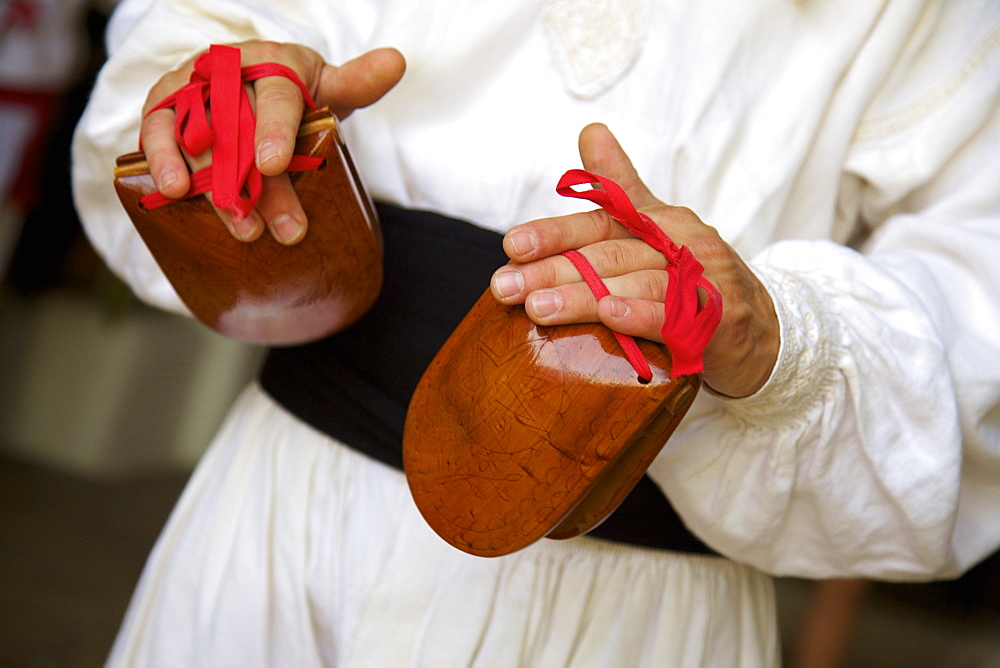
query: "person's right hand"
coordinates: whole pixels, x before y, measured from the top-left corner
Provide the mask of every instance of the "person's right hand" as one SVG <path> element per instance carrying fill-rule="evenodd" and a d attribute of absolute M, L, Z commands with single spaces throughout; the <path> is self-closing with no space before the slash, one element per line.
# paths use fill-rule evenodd
<path fill-rule="evenodd" d="M 257 167 L 263 175 L 263 191 L 256 208 L 248 218 L 239 221 L 230 211 L 218 210 L 220 217 L 237 239 L 251 241 L 259 237 L 267 226 L 278 241 L 287 245 L 295 244 L 305 236 L 308 221 L 285 171 L 293 154 L 297 132 L 304 109 L 302 94 L 293 82 L 282 76 L 271 76 L 249 83 L 257 121 L 254 143 Z M 353 111 L 376 102 L 398 83 L 405 70 L 405 59 L 396 49 L 376 49 L 338 66 L 327 64 L 319 54 L 306 46 L 260 41 L 252 41 L 231 45 L 241 49 L 241 66 L 270 62 L 280 63 L 294 70 L 319 106 L 328 106 L 341 120 Z M 183 66 L 166 74 L 151 88 L 144 106 L 140 138 L 154 183 L 163 195 L 173 198 L 183 197 L 190 187 L 189 163 L 196 170 L 211 162 L 210 150 L 196 159 L 183 154 L 174 137 L 174 110 L 162 109 L 146 115 L 148 110 L 189 82 L 195 57 Z"/>

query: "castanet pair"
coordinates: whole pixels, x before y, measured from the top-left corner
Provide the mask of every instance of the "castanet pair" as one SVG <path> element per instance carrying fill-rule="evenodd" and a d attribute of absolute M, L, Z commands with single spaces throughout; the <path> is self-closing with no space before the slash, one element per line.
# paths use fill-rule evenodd
<path fill-rule="evenodd" d="M 139 233 L 173 287 L 192 314 L 209 327 L 229 337 L 256 344 L 291 345 L 319 339 L 343 329 L 364 314 L 378 297 L 383 277 L 381 232 L 376 212 L 356 172 L 348 150 L 338 130 L 337 118 L 326 108 L 318 108 L 305 113 L 297 137 L 296 154 L 321 157 L 325 161 L 320 169 L 289 173 L 311 226 L 303 239 L 293 247 L 280 244 L 267 232 L 249 244 L 234 238 L 220 220 L 207 197 L 185 198 L 148 211 L 140 200 L 156 190 L 143 153 L 132 153 L 118 158 L 114 174 L 117 194 Z"/>
<path fill-rule="evenodd" d="M 417 507 L 433 530 L 454 547 L 478 556 L 499 556 L 519 550 L 542 538 L 564 539 L 584 534 L 605 519 L 631 491 L 684 415 L 700 387 L 700 374 L 672 378 L 670 355 L 659 345 L 644 340 L 638 344 L 652 371 L 652 379 L 640 380 L 609 329 L 597 323 L 543 328 L 529 321 L 522 307 L 501 306 L 486 290 L 423 374 L 408 409 L 403 446 L 405 472 Z M 290 176 L 311 224 L 304 239 L 294 246 L 282 246 L 267 233 L 249 244 L 233 238 L 205 197 L 196 197 L 148 211 L 139 202 L 155 189 L 142 153 L 119 157 L 114 179 L 117 192 L 134 225 L 184 303 L 205 325 L 232 338 L 268 345 L 290 345 L 318 339 L 345 328 L 363 314 L 377 298 L 382 278 L 381 234 L 378 219 L 337 129 L 336 117 L 323 108 L 304 115 L 296 153 L 324 157 L 324 167 Z"/>

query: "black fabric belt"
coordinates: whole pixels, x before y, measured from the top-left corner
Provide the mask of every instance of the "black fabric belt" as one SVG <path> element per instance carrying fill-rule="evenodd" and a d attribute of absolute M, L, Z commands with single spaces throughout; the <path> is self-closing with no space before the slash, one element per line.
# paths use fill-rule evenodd
<path fill-rule="evenodd" d="M 500 234 L 430 212 L 409 210 L 378 204 L 385 245 L 385 274 L 382 292 L 372 309 L 359 321 L 341 333 L 308 345 L 270 349 L 259 378 L 265 391 L 281 405 L 307 423 L 352 448 L 393 467 L 402 470 L 402 438 L 407 406 L 423 372 L 456 326 L 487 287 L 494 270 L 507 262 Z M 654 548 L 705 554 L 715 553 L 689 532 L 657 485 L 645 476 L 621 506 L 589 536 Z"/>

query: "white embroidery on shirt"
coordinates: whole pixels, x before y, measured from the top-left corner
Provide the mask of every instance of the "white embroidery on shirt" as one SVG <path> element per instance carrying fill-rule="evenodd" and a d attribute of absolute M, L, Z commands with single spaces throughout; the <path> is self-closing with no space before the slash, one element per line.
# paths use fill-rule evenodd
<path fill-rule="evenodd" d="M 876 141 L 901 132 L 918 124 L 951 99 L 958 91 L 980 68 L 1000 46 L 1000 27 L 992 30 L 973 50 L 962 66 L 946 79 L 934 87 L 913 103 L 898 111 L 863 121 L 859 126 L 855 136 L 855 142 L 860 143 Z"/>
<path fill-rule="evenodd" d="M 746 418 L 774 418 L 781 415 L 793 418 L 806 415 L 821 398 L 828 385 L 828 374 L 834 370 L 834 325 L 824 310 L 822 300 L 812 285 L 793 274 L 774 267 L 756 265 L 752 268 L 774 297 L 774 302 L 781 328 L 781 342 L 778 359 L 771 377 L 757 393 L 744 399 L 728 399 L 729 407 Z"/>
<path fill-rule="evenodd" d="M 642 49 L 646 38 L 646 22 L 640 0 L 553 0 L 543 10 L 543 24 L 551 52 L 569 90 L 573 95 L 587 99 L 594 98 L 610 88 L 621 79 L 635 61 Z"/>

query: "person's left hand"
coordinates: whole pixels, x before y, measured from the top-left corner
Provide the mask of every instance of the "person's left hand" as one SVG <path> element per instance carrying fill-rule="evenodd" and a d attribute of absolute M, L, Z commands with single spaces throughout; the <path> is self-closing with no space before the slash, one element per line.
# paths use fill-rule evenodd
<path fill-rule="evenodd" d="M 532 221 L 516 226 L 504 236 L 503 246 L 512 263 L 498 269 L 491 280 L 492 295 L 505 305 L 524 304 L 528 317 L 540 326 L 599 321 L 618 332 L 663 343 L 660 333 L 663 323 L 667 276 L 664 256 L 631 233 L 602 209 L 588 212 Z M 638 209 L 650 217 L 676 244 L 688 246 L 705 268 L 704 276 L 718 288 L 723 298 L 722 321 L 704 352 L 704 381 L 715 391 L 735 398 L 751 395 L 763 386 L 776 362 L 779 344 L 779 324 L 769 293 L 732 247 L 690 210 L 664 204 L 643 184 L 623 149 L 605 126 L 597 124 L 586 127 L 580 134 L 580 153 L 585 169 L 618 182 Z M 559 253 L 579 249 L 603 278 L 612 295 L 598 302 L 570 261 Z"/>

